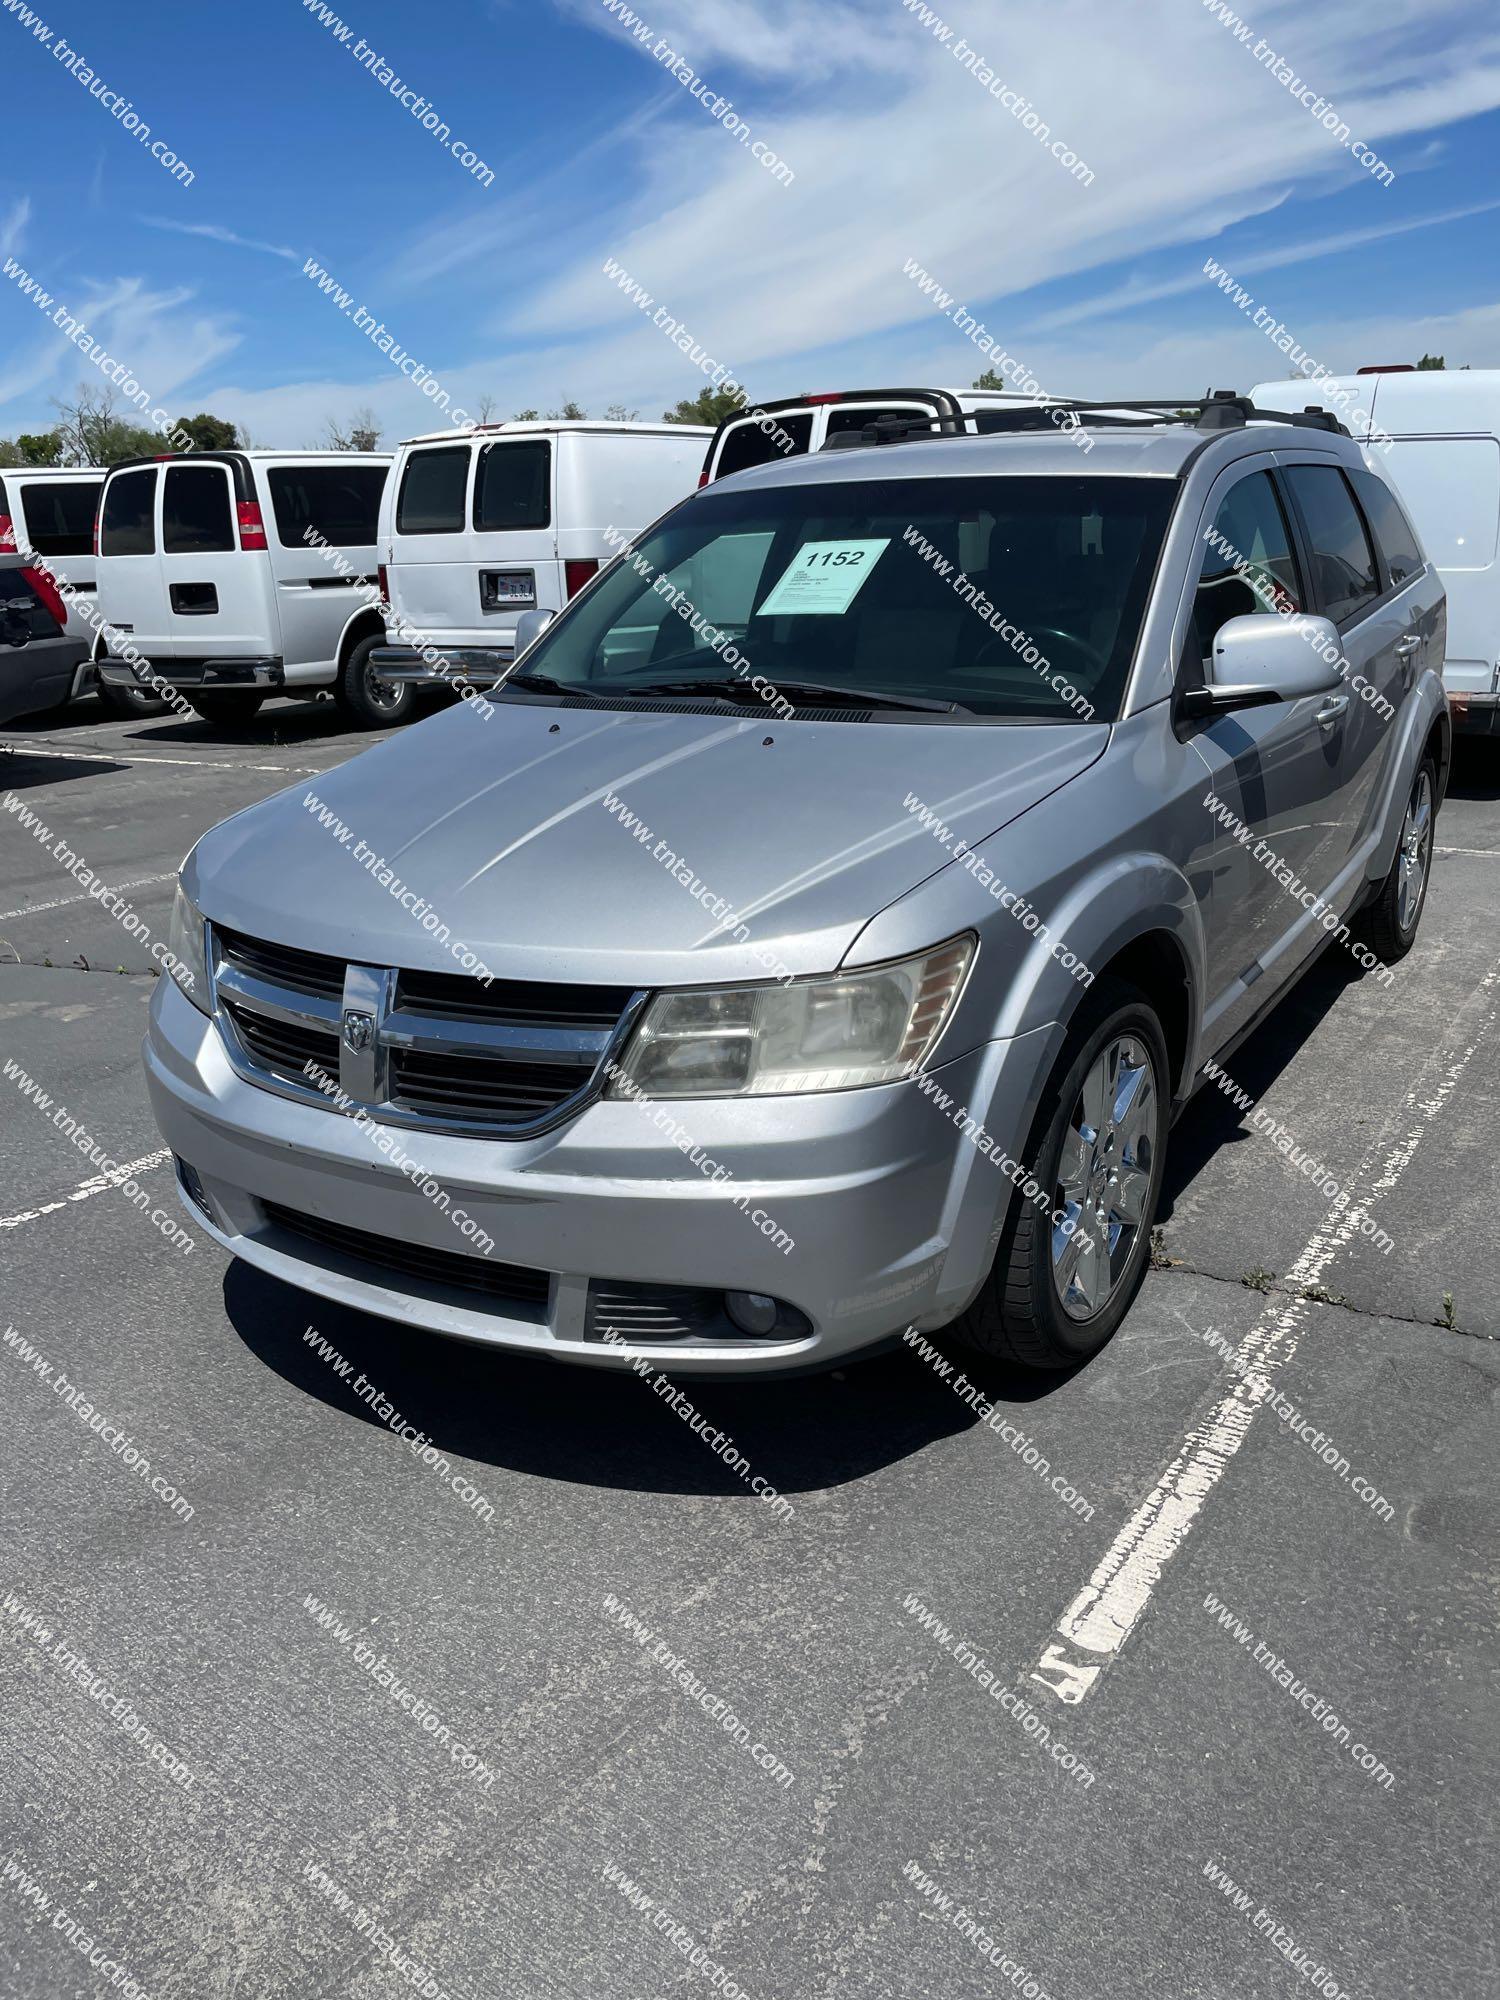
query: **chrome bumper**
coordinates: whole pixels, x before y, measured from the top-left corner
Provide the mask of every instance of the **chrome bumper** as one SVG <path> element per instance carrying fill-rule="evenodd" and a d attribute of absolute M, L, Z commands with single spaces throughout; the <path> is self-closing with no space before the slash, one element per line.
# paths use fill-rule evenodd
<path fill-rule="evenodd" d="M 149 673 L 141 671 L 123 659 L 105 655 L 98 663 L 99 680 L 105 685 L 130 689 L 151 688 L 154 682 L 181 689 L 279 689 L 285 682 L 284 662 L 278 657 L 255 657 L 212 659 L 173 659 L 149 662 Z"/>
<path fill-rule="evenodd" d="M 491 648 L 444 648 L 429 660 L 419 648 L 405 646 L 374 647 L 369 659 L 370 668 L 383 679 L 393 682 L 415 682 L 429 684 L 459 684 L 478 687 L 493 686 L 508 671 L 514 660 L 513 649 Z"/>

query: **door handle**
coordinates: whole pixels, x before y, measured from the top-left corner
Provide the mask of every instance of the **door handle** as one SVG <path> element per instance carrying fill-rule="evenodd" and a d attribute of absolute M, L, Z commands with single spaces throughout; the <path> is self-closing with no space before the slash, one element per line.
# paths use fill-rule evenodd
<path fill-rule="evenodd" d="M 1346 694 L 1337 694 L 1330 697 L 1323 707 L 1316 712 L 1316 719 L 1321 726 L 1328 728 L 1348 709 L 1350 697 Z"/>
<path fill-rule="evenodd" d="M 1416 634 L 1409 634 L 1398 641 L 1395 649 L 1397 656 L 1403 659 L 1409 658 L 1419 651 L 1422 643 L 1420 636 Z"/>

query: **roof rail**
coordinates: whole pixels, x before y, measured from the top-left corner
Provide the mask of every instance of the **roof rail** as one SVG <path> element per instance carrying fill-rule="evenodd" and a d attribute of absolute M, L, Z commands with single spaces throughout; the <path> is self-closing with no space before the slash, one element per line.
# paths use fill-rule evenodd
<path fill-rule="evenodd" d="M 1262 408 L 1231 390 L 1215 390 L 1200 399 L 1145 400 L 1128 397 L 1085 401 L 1071 398 L 1054 398 L 1032 409 L 983 412 L 983 419 L 988 430 L 1033 428 L 1054 422 L 1050 412 L 1059 409 L 1080 413 L 1092 413 L 1094 424 L 1123 426 L 1178 422 L 1204 430 L 1239 428 L 1252 421 L 1275 422 L 1350 435 L 1335 414 L 1313 404 L 1298 412 Z"/>

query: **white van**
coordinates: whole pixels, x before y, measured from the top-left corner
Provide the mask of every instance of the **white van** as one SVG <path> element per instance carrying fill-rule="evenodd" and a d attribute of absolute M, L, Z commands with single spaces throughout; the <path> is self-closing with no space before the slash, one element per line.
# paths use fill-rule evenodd
<path fill-rule="evenodd" d="M 1444 679 L 1455 730 L 1500 735 L 1500 473 L 1500 369 L 1422 370 L 1402 365 L 1361 369 L 1354 376 L 1258 385 L 1251 400 L 1273 408 L 1300 409 L 1313 402 L 1336 411 L 1364 448 L 1366 460 L 1394 484 L 1447 591 L 1447 640 Z"/>
<path fill-rule="evenodd" d="M 251 451 L 181 453 L 123 463 L 110 470 L 102 496 L 98 549 L 98 600 L 115 648 L 126 640 L 159 680 L 180 691 L 203 718 L 221 723 L 249 719 L 269 694 L 312 696 L 329 687 L 353 724 L 380 728 L 405 719 L 414 696 L 372 674 L 368 659 L 385 632 L 375 601 L 376 530 L 391 454 Z M 123 658 L 108 656 L 98 666 L 105 686 L 135 688 L 144 677 Z"/>
<path fill-rule="evenodd" d="M 695 489 L 710 427 L 600 421 L 512 421 L 473 430 L 436 432 L 406 441 L 398 451 L 380 516 L 381 590 L 388 607 L 389 643 L 376 650 L 373 665 L 399 683 L 459 679 L 491 686 L 514 660 L 516 622 L 530 609 L 558 611 L 619 551 L 619 537 L 634 537 Z"/>
<path fill-rule="evenodd" d="M 699 486 L 749 468 L 819 451 L 833 438 L 862 431 L 871 424 L 893 424 L 902 419 L 917 420 L 947 432 L 989 432 L 1031 423 L 1026 414 L 1039 408 L 1033 398 L 1011 391 L 916 387 L 810 393 L 762 404 L 724 419 L 714 433 L 699 479 Z"/>
<path fill-rule="evenodd" d="M 0 553 L 32 553 L 42 558 L 48 572 L 72 589 L 64 595 L 67 637 L 84 641 L 87 651 L 75 674 L 74 695 L 87 691 L 95 680 L 93 660 L 104 648 L 97 642 L 95 525 L 106 469 L 91 467 L 11 467 L 0 468 Z M 149 695 L 100 689 L 101 696 L 116 713 L 134 715 L 158 711 L 163 703 Z"/>

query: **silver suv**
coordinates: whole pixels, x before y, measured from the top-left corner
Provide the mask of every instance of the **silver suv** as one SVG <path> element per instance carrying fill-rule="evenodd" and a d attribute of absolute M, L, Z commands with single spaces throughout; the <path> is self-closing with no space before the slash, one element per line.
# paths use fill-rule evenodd
<path fill-rule="evenodd" d="M 192 1210 L 226 1249 L 298 1286 L 427 1330 L 616 1368 L 646 1356 L 677 1372 L 777 1372 L 949 1324 L 986 1351 L 1056 1369 L 1094 1354 L 1119 1324 L 1146 1265 L 1169 1128 L 1211 1059 L 1223 1059 L 1329 942 L 1384 979 L 1416 936 L 1451 749 L 1442 684 L 1446 600 L 1394 493 L 1321 412 L 1276 418 L 1224 394 L 1197 405 L 1078 406 L 1081 433 L 922 437 L 887 419 L 817 454 L 721 480 L 667 514 L 556 618 L 530 613 L 523 660 L 489 702 L 463 705 L 215 828 L 183 865 L 175 929 L 179 974 L 158 987 L 144 1056 L 155 1111 Z"/>

